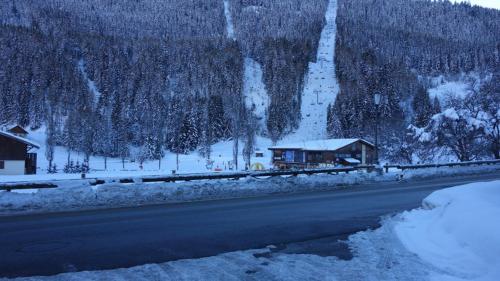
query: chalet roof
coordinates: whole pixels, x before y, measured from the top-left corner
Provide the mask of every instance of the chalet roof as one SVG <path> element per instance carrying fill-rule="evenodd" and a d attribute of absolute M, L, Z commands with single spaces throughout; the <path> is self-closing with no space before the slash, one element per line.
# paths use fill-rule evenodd
<path fill-rule="evenodd" d="M 371 146 L 375 146 L 373 144 L 365 140 L 361 139 L 329 139 L 325 140 L 306 141 L 290 144 L 285 144 L 269 148 L 270 150 L 283 149 L 305 150 L 308 151 L 335 151 L 349 145 L 359 141 L 363 142 Z"/>
<path fill-rule="evenodd" d="M 8 130 L 8 132 L 20 134 L 24 134 L 27 135 L 28 133 L 24 128 L 18 125 L 15 126 Z"/>
<path fill-rule="evenodd" d="M 35 142 L 32 141 L 22 137 L 17 136 L 9 132 L 3 131 L 0 130 L 0 135 L 17 141 L 33 147 L 36 148 L 40 148 L 40 145 Z"/>

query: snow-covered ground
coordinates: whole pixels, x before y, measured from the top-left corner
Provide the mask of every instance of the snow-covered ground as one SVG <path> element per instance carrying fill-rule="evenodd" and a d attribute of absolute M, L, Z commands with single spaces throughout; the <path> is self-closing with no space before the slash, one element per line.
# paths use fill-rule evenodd
<path fill-rule="evenodd" d="M 346 242 L 353 254 L 352 260 L 341 260 L 334 256 L 327 257 L 310 254 L 289 254 L 276 251 L 274 245 L 264 249 L 233 252 L 212 257 L 139 266 L 127 269 L 71 273 L 48 277 L 24 278 L 20 280 L 348 280 L 472 280 L 493 281 L 500 280 L 500 236 L 500 180 L 486 183 L 478 183 L 437 191 L 424 200 L 422 208 L 383 219 L 381 228 L 370 230 L 351 235 Z"/>
<path fill-rule="evenodd" d="M 406 248 L 417 255 L 427 263 L 437 268 L 431 275 L 431 280 L 500 280 L 500 219 L 500 181 L 486 183 L 476 183 L 435 192 L 424 200 L 422 209 L 406 212 L 401 215 L 395 229 L 397 236 Z"/>
<path fill-rule="evenodd" d="M 171 174 L 172 170 L 176 170 L 176 154 L 166 151 L 160 167 L 158 161 L 146 161 L 141 169 L 139 162 L 133 162 L 127 158 L 124 169 L 121 159 L 115 158 L 107 158 L 107 169 L 105 171 L 104 158 L 99 156 L 91 156 L 89 162 L 91 170 L 88 176 L 93 178 L 98 177 L 115 177 Z M 0 176 L 0 182 L 29 181 L 45 180 L 68 179 L 76 179 L 80 178 L 80 174 L 64 174 L 62 170 L 67 162 L 68 151 L 63 147 L 55 147 L 54 156 L 54 161 L 59 171 L 57 174 L 47 174 L 48 161 L 45 156 L 46 146 L 45 148 L 46 136 L 44 128 L 30 132 L 27 138 L 39 144 L 41 149 L 36 150 L 38 155 L 37 164 L 38 168 L 37 175 Z M 218 142 L 212 146 L 212 159 L 214 162 L 212 167 L 207 167 L 205 158 L 200 156 L 196 151 L 186 155 L 179 155 L 179 169 L 176 173 L 203 173 L 221 169 L 226 172 L 231 171 L 229 163 L 233 158 L 233 143 L 230 141 Z M 252 163 L 260 163 L 266 168 L 271 168 L 271 154 L 268 148 L 272 146 L 271 142 L 268 138 L 258 137 L 256 141 L 256 151 L 263 153 L 263 157 L 252 157 Z M 84 155 L 73 151 L 70 158 L 75 162 L 83 163 Z M 244 160 L 242 154 L 243 146 L 240 146 L 239 161 L 239 170 L 244 169 Z"/>
<path fill-rule="evenodd" d="M 448 77 L 442 76 L 424 78 L 420 77 L 421 81 L 428 85 L 429 89 L 428 92 L 432 101 L 436 96 L 442 106 L 446 107 L 449 99 L 452 98 L 456 98 L 463 99 L 474 90 L 479 90 L 480 86 L 483 81 L 492 78 L 490 77 L 481 77 L 476 73 L 467 73 L 469 74 L 461 73 L 463 74 L 453 77 Z"/>
<path fill-rule="evenodd" d="M 326 130 L 327 126 L 327 108 L 329 104 L 334 104 L 337 95 L 339 91 L 339 86 L 336 79 L 334 59 L 335 51 L 336 28 L 337 0 L 330 0 L 325 17 L 326 19 L 326 24 L 321 34 L 318 50 L 316 62 L 309 64 L 308 73 L 305 77 L 306 81 L 302 95 L 301 106 L 301 113 L 302 117 L 300 125 L 297 131 L 285 138 L 285 141 L 295 141 L 318 140 L 327 138 Z"/>

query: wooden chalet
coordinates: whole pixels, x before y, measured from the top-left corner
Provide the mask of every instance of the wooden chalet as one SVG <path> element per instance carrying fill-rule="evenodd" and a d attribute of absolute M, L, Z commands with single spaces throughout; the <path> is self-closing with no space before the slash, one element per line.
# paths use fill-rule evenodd
<path fill-rule="evenodd" d="M 282 169 L 305 168 L 315 168 L 333 166 L 353 166 L 374 164 L 375 160 L 375 145 L 363 139 L 329 139 L 327 140 L 309 141 L 291 144 L 285 144 L 269 148 L 272 152 L 272 162 L 275 168 Z"/>
<path fill-rule="evenodd" d="M 20 137 L 26 138 L 28 134 L 28 133 L 25 129 L 18 125 L 15 126 L 8 130 L 8 132 Z"/>
<path fill-rule="evenodd" d="M 33 149 L 38 149 L 39 145 L 21 136 L 26 136 L 27 132 L 21 128 L 25 133 L 17 129 L 12 131 L 15 127 L 8 131 L 0 131 L 0 175 L 13 175 L 32 174 L 36 174 L 37 160 L 37 154 L 30 152 Z"/>

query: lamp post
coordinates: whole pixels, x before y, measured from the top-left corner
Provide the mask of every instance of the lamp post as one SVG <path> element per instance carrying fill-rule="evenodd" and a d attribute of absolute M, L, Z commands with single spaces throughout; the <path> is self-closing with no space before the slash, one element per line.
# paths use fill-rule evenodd
<path fill-rule="evenodd" d="M 378 140 L 379 128 L 380 110 L 381 94 L 379 93 L 375 93 L 374 97 L 374 101 L 376 108 L 376 117 L 375 136 L 375 162 L 378 166 L 379 164 L 379 145 Z"/>

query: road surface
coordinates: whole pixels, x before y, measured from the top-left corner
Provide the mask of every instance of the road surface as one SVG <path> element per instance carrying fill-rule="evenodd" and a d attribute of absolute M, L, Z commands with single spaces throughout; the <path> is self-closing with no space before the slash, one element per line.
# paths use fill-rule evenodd
<path fill-rule="evenodd" d="M 0 277 L 12 277 L 55 274 L 63 272 L 119 268 L 152 263 L 158 263 L 180 259 L 205 257 L 231 251 L 262 248 L 268 245 L 298 245 L 331 237 L 338 237 L 377 226 L 380 216 L 418 207 L 423 199 L 433 191 L 443 188 L 472 182 L 500 179 L 500 173 L 481 175 L 443 178 L 405 182 L 395 182 L 360 185 L 336 191 L 242 199 L 202 202 L 92 211 L 9 217 L 0 217 Z"/>

